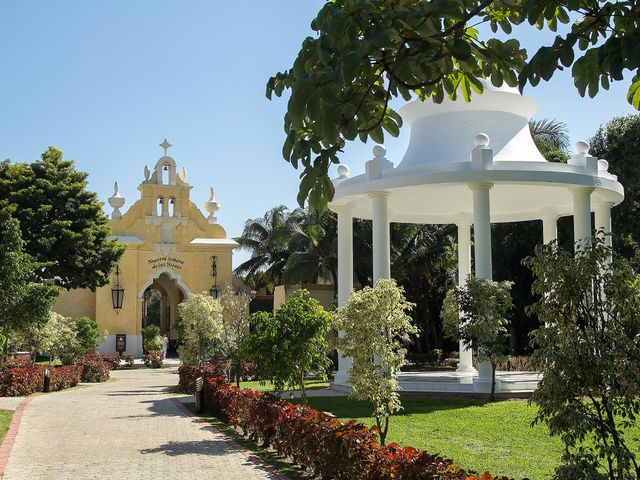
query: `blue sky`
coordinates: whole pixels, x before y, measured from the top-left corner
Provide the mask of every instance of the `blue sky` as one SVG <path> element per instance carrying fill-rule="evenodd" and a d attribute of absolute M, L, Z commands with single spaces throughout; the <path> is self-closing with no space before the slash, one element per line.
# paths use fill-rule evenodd
<path fill-rule="evenodd" d="M 290 66 L 304 37 L 311 33 L 308 25 L 324 2 L 319 0 L 251 0 L 244 2 L 152 0 L 92 2 L 58 0 L 54 2 L 22 0 L 0 3 L 0 158 L 23 162 L 35 160 L 51 144 L 63 149 L 66 158 L 75 160 L 79 169 L 89 172 L 89 185 L 104 202 L 113 192 L 113 181 L 118 180 L 129 207 L 138 197 L 137 186 L 142 181 L 144 165 L 153 166 L 162 152 L 158 144 L 166 137 L 174 146 L 170 152 L 180 167 L 186 164 L 189 182 L 193 185 L 192 198 L 201 208 L 211 185 L 222 207 L 217 217 L 230 236 L 238 236 L 247 218 L 260 216 L 272 206 L 284 204 L 294 208 L 299 175 L 281 158 L 282 118 L 286 105 L 283 100 L 269 102 L 264 95 L 266 80 L 274 73 Z M 555 118 L 567 122 L 573 142 L 591 136 L 598 126 L 616 115 L 634 112 L 625 100 L 627 82 L 619 83 L 593 100 L 579 98 L 568 72 L 561 72 L 549 83 L 524 91 L 541 103 L 537 116 Z M 350 144 L 342 159 L 358 174 L 371 156 L 372 145 Z M 409 131 L 405 128 L 399 138 L 386 141 L 388 158 L 398 164 L 405 150 Z M 525 27 L 517 29 L 526 47 L 534 47 L 554 36 Z M 235 265 L 247 256 L 242 253 L 235 256 Z"/>

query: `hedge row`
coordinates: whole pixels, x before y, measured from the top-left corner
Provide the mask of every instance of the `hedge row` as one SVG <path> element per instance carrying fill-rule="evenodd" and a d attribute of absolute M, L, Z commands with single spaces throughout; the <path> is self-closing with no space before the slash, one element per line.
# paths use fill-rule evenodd
<path fill-rule="evenodd" d="M 107 381 L 110 377 L 109 369 L 112 369 L 112 364 L 102 360 L 99 356 L 85 356 L 82 365 L 82 381 L 89 383 L 98 383 Z"/>
<path fill-rule="evenodd" d="M 209 378 L 226 376 L 227 368 L 227 364 L 223 362 L 214 360 L 214 361 L 206 363 L 202 365 L 193 365 L 181 364 L 178 369 L 179 377 L 179 381 L 178 388 L 182 393 L 194 394 L 194 387 L 196 378 L 205 375 Z"/>
<path fill-rule="evenodd" d="M 43 391 L 44 385 L 44 374 L 46 367 L 42 365 L 34 365 L 36 366 L 15 367 L 0 369 L 0 396 L 26 396 L 34 393 Z"/>
<path fill-rule="evenodd" d="M 74 365 L 60 366 L 49 368 L 49 392 L 57 391 L 73 387 L 80 383 L 83 370 L 83 366 L 75 363 Z"/>
<path fill-rule="evenodd" d="M 269 394 L 247 389 L 240 389 L 230 385 L 225 377 L 226 365 L 218 360 L 201 367 L 180 367 L 180 388 L 189 389 L 196 377 L 205 374 L 205 409 L 230 425 L 238 428 L 252 440 L 273 448 L 323 479 L 352 480 L 379 480 L 392 478 L 398 480 L 511 480 L 506 477 L 496 477 L 486 472 L 479 476 L 455 466 L 451 460 L 409 447 L 401 447 L 393 443 L 383 447 L 378 444 L 376 430 L 352 421 L 344 423 L 331 415 L 309 407 L 290 403 Z"/>

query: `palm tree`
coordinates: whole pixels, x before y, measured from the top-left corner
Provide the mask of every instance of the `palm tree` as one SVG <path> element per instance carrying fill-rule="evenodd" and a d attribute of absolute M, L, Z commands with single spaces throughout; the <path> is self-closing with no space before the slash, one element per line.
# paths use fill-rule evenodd
<path fill-rule="evenodd" d="M 290 254 L 289 245 L 289 239 L 292 233 L 292 229 L 286 207 L 282 205 L 269 210 L 262 218 L 250 219 L 246 222 L 241 236 L 236 239 L 241 250 L 247 250 L 251 252 L 251 258 L 237 267 L 234 272 L 237 276 L 244 276 L 245 280 L 254 288 L 266 287 L 267 291 L 272 291 L 275 286 L 281 284 L 284 278 L 286 264 Z"/>
<path fill-rule="evenodd" d="M 299 283 L 317 283 L 321 280 L 330 280 L 337 292 L 337 219 L 333 212 L 327 211 L 320 213 L 306 209 L 298 209 L 290 214 L 290 222 L 292 233 L 289 242 L 289 249 L 291 253 L 286 264 L 285 277 L 285 283 L 289 285 Z"/>
<path fill-rule="evenodd" d="M 568 157 L 567 151 L 570 142 L 567 125 L 563 122 L 553 119 L 548 119 L 544 118 L 539 120 L 530 120 L 529 125 L 532 137 L 537 148 L 546 159 L 550 161 L 566 161 Z"/>

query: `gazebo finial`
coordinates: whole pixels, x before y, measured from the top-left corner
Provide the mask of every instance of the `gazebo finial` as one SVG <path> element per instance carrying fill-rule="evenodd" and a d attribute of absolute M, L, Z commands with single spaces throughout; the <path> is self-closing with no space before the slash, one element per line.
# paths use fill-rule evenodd
<path fill-rule="evenodd" d="M 575 146 L 576 153 L 579 155 L 588 155 L 590 147 L 589 143 L 585 141 L 578 141 Z"/>
<path fill-rule="evenodd" d="M 475 136 L 475 140 L 474 142 L 476 147 L 481 148 L 488 148 L 490 144 L 490 139 L 488 135 L 484 133 L 480 133 Z"/>

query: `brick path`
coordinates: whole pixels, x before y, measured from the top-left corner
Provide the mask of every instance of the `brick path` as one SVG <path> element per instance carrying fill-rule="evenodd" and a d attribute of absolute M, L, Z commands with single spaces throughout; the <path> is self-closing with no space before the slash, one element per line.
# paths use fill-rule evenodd
<path fill-rule="evenodd" d="M 117 381 L 33 397 L 25 409 L 3 478 L 7 480 L 42 479 L 158 479 L 162 478 L 189 479 L 201 478 L 221 480 L 286 479 L 221 434 L 195 418 L 188 416 L 173 396 L 166 393 L 166 387 L 177 384 L 176 368 L 164 368 L 157 370 L 144 369 L 112 372 Z"/>

